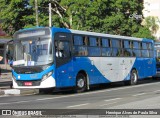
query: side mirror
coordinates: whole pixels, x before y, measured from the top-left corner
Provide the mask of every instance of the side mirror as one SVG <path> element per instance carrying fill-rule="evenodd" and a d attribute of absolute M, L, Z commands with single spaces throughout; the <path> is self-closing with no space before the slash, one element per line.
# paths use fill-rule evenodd
<path fill-rule="evenodd" d="M 13 60 L 10 60 L 9 63 L 10 67 L 14 66 L 13 65 Z"/>

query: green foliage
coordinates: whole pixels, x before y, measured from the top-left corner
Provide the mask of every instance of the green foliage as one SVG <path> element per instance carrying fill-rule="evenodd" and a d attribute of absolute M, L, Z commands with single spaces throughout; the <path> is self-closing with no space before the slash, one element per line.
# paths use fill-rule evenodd
<path fill-rule="evenodd" d="M 137 32 L 131 35 L 134 37 L 145 38 L 156 40 L 155 39 L 154 35 L 153 37 L 150 31 L 147 27 L 140 27 L 138 32 Z"/>
<path fill-rule="evenodd" d="M 144 29 L 141 25 L 142 19 L 131 18 L 130 16 L 134 14 L 141 15 L 142 15 L 143 4 L 143 0 L 134 0 L 130 1 L 126 0 L 74 0 L 50 0 L 52 4 L 52 24 L 57 27 L 71 28 L 73 29 L 91 31 L 105 33 L 121 35 L 127 36 L 131 36 L 144 37 L 148 38 L 152 37 L 151 33 L 146 28 Z M 36 23 L 35 18 L 35 0 L 0 0 L 0 5 L 1 11 L 0 13 L 1 17 L 4 21 L 2 25 L 2 27 L 7 33 L 12 34 L 17 30 L 24 28 L 35 26 Z M 42 26 L 48 26 L 48 8 L 49 0 L 36 0 L 38 1 L 39 21 L 39 25 Z M 11 26 L 12 30 L 10 28 Z"/>
<path fill-rule="evenodd" d="M 149 16 L 145 18 L 145 20 L 144 24 L 146 28 L 150 29 L 153 34 L 155 34 L 159 28 L 159 25 L 157 23 L 158 17 Z"/>
<path fill-rule="evenodd" d="M 31 24 L 35 23 L 33 22 L 34 20 L 31 15 L 32 15 L 33 11 L 29 6 L 28 8 L 29 3 L 28 5 L 28 0 L 0 0 L 0 14 L 1 18 L 0 18 L 2 21 L 3 22 L 2 25 L 1 24 L 3 30 L 10 35 L 11 35 L 16 31 L 22 28 L 27 24 Z"/>

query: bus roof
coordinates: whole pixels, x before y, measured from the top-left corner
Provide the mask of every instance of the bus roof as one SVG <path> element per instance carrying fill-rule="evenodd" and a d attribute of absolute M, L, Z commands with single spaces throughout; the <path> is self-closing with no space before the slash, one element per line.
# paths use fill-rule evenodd
<path fill-rule="evenodd" d="M 140 38 L 125 36 L 117 35 L 113 35 L 109 34 L 99 33 L 87 31 L 76 30 L 70 29 L 60 28 L 54 27 L 51 29 L 64 32 L 69 32 L 77 34 L 86 35 L 91 35 L 92 37 L 92 35 L 101 37 L 105 37 L 108 38 L 108 37 L 117 39 L 121 39 L 132 40 L 139 41 L 152 42 L 153 44 L 154 41 L 150 39 L 144 38 Z"/>
<path fill-rule="evenodd" d="M 144 38 L 140 38 L 125 36 L 115 35 L 100 33 L 86 31 L 74 30 L 71 29 L 69 30 L 73 33 L 80 34 L 91 35 L 103 37 L 109 37 L 117 39 L 121 39 L 134 40 L 141 41 L 143 40 L 151 42 L 154 40 Z"/>
<path fill-rule="evenodd" d="M 107 37 L 118 39 L 120 39 L 133 40 L 140 41 L 153 42 L 153 40 L 145 38 L 140 38 L 125 36 L 115 35 L 100 33 L 85 31 L 77 30 L 69 29 L 54 27 L 52 27 L 52 30 L 56 30 L 58 33 L 60 31 L 65 32 L 69 32 L 77 34 L 92 35 L 101 37 L 105 37 L 109 38 Z M 35 28 L 30 28 L 19 30 L 18 33 L 19 31 L 22 32 L 28 30 L 33 30 L 37 29 L 50 28 L 48 27 L 33 27 Z"/>

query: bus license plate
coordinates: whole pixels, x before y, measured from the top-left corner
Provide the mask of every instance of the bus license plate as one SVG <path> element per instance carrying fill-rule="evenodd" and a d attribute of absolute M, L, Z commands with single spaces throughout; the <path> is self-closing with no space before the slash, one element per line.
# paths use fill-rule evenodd
<path fill-rule="evenodd" d="M 24 82 L 24 85 L 27 86 L 32 86 L 32 82 Z"/>

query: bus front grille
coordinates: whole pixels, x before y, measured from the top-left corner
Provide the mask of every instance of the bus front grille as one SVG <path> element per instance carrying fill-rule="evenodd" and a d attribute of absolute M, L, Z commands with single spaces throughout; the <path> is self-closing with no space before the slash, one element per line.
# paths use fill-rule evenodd
<path fill-rule="evenodd" d="M 31 86 L 39 86 L 41 82 L 41 80 L 33 80 L 35 81 L 31 80 L 33 81 L 17 81 L 18 86 L 26 86 L 28 85 L 25 85 L 26 82 L 30 82 L 32 84 L 30 85 L 27 86 Z"/>

